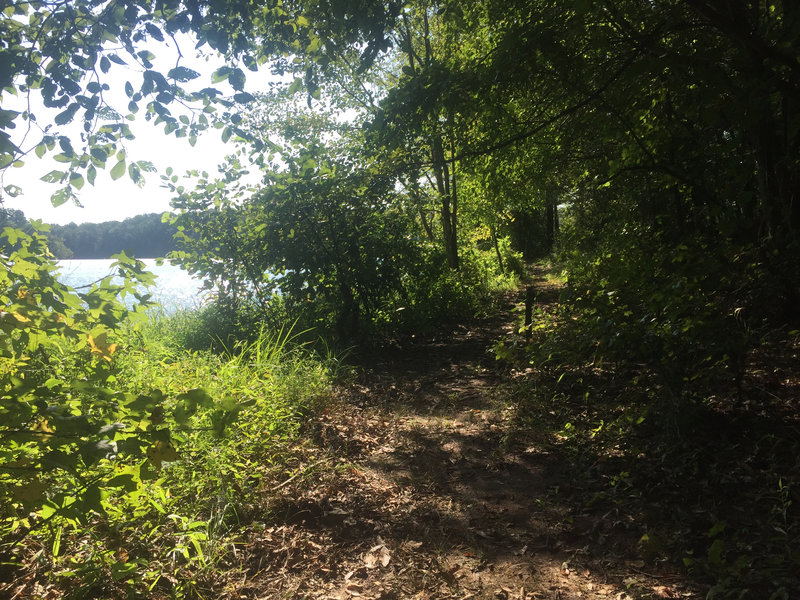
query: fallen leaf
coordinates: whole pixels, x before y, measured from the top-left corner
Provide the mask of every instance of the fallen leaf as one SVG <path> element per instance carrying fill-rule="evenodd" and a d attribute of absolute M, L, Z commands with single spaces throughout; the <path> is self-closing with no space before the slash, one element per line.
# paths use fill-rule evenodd
<path fill-rule="evenodd" d="M 351 583 L 346 586 L 346 592 L 352 596 L 358 597 L 362 595 L 364 588 L 360 584 Z"/>
<path fill-rule="evenodd" d="M 364 558 L 364 564 L 366 568 L 371 569 L 375 568 L 379 565 L 386 568 L 389 564 L 391 559 L 391 552 L 384 544 L 373 546 Z"/>

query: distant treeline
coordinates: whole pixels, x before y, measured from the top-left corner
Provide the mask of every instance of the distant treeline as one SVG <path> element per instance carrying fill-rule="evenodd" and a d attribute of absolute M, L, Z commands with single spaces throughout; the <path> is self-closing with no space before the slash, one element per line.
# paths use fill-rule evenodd
<path fill-rule="evenodd" d="M 106 258 L 123 250 L 139 258 L 147 258 L 162 257 L 176 248 L 173 236 L 176 228 L 161 221 L 161 214 L 143 214 L 121 221 L 60 225 L 51 225 L 48 236 L 50 249 L 57 258 L 62 259 L 70 258 L 83 259 Z M 28 220 L 20 210 L 0 208 L 0 229 L 7 226 L 22 228 L 28 225 Z"/>

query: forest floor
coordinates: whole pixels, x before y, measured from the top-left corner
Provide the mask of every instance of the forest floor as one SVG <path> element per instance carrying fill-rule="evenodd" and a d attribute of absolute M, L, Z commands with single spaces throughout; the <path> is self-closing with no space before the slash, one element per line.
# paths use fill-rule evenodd
<path fill-rule="evenodd" d="M 497 360 L 490 349 L 497 340 L 514 334 L 525 295 L 510 297 L 497 317 L 426 337 L 413 337 L 350 360 L 357 365 L 357 380 L 343 388 L 337 401 L 310 426 L 308 435 L 324 460 L 309 460 L 306 470 L 269 500 L 274 525 L 251 535 L 246 549 L 252 563 L 244 568 L 248 575 L 229 584 L 239 598 L 399 599 L 454 600 L 485 599 L 532 600 L 701 598 L 706 595 L 675 565 L 649 559 L 641 544 L 645 529 L 611 509 L 587 513 L 585 493 L 576 488 L 576 465 L 550 424 L 555 410 L 542 415 L 542 427 L 518 427 L 516 399 L 530 370 L 515 370 Z M 558 285 L 540 275 L 533 277 L 540 309 L 558 301 Z"/>

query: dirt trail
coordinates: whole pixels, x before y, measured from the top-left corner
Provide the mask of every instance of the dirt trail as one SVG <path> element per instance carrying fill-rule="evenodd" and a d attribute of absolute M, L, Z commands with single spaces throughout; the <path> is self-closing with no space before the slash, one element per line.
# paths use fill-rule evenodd
<path fill-rule="evenodd" d="M 321 417 L 311 432 L 316 442 L 341 457 L 335 469 L 321 469 L 316 479 L 286 492 L 273 511 L 284 515 L 286 524 L 266 530 L 252 545 L 263 545 L 258 564 L 250 567 L 261 574 L 250 581 L 258 598 L 388 599 L 499 599 L 672 598 L 693 596 L 639 570 L 645 565 L 616 556 L 605 558 L 588 555 L 588 537 L 600 529 L 596 521 L 572 513 L 569 506 L 551 499 L 570 482 L 563 458 L 537 444 L 534 436 L 509 438 L 513 415 L 506 384 L 510 378 L 489 351 L 493 342 L 513 328 L 511 307 L 522 298 L 511 300 L 503 317 L 421 340 L 413 339 L 359 360 L 363 370 L 359 382 L 345 392 L 340 405 Z"/>

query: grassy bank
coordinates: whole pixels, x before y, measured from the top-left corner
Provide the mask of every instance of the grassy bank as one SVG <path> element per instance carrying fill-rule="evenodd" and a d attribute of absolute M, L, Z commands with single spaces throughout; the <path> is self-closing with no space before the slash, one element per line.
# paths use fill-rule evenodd
<path fill-rule="evenodd" d="M 197 597 L 219 584 L 219 573 L 229 569 L 244 531 L 268 515 L 264 492 L 303 471 L 316 460 L 299 435 L 304 420 L 324 406 L 329 397 L 335 364 L 298 344 L 291 328 L 269 332 L 263 329 L 254 341 L 224 354 L 185 349 L 176 341 L 175 328 L 186 327 L 197 315 L 183 313 L 176 316 L 160 316 L 124 333 L 109 365 L 121 410 L 134 406 L 144 414 L 144 419 L 109 429 L 108 451 L 97 457 L 84 456 L 80 470 L 50 469 L 39 481 L 47 488 L 44 513 L 29 518 L 5 539 L 5 563 L 11 580 L 49 582 L 30 587 L 5 587 L 12 597 L 17 590 L 25 597 L 45 597 L 50 593 L 79 597 Z M 138 438 L 148 439 L 144 461 L 126 457 L 127 444 L 142 444 Z M 101 480 L 105 482 L 90 502 L 91 487 Z M 59 510 L 82 502 L 83 510 Z M 141 433 L 137 439 L 122 435 L 131 430 Z"/>

